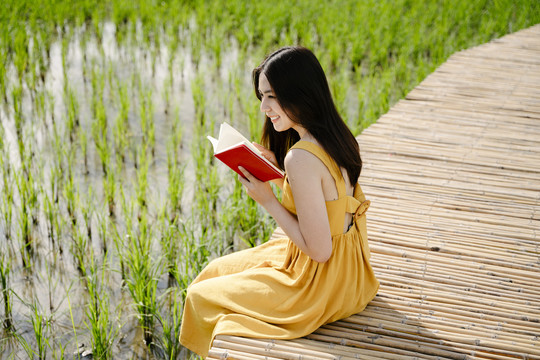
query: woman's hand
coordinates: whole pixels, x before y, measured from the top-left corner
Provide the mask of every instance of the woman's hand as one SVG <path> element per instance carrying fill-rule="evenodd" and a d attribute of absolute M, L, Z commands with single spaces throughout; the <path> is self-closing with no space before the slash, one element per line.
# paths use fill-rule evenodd
<path fill-rule="evenodd" d="M 253 145 L 261 152 L 262 156 L 268 160 L 277 167 L 279 168 L 275 154 L 271 151 L 263 146 L 255 142 L 252 142 Z"/>
<path fill-rule="evenodd" d="M 277 200 L 269 183 L 260 181 L 245 169 L 243 167 L 239 167 L 239 170 L 243 173 L 245 177 L 239 176 L 239 180 L 244 186 L 249 196 L 255 200 L 258 203 L 264 207 L 268 206 L 272 202 Z"/>
<path fill-rule="evenodd" d="M 258 143 L 252 142 L 252 143 L 261 153 L 264 158 L 268 160 L 277 167 L 279 168 L 275 154 L 271 151 Z M 278 186 L 281 189 L 283 189 L 283 178 L 281 178 L 277 179 L 271 180 L 271 182 Z"/>

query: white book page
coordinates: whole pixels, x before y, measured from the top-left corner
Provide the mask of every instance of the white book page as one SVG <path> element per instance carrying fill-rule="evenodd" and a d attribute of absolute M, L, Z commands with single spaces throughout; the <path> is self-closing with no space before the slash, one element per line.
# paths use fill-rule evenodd
<path fill-rule="evenodd" d="M 214 153 L 218 152 L 217 151 L 218 143 L 219 142 L 218 139 L 215 138 L 211 136 L 207 136 L 207 138 L 211 143 L 213 147 Z"/>
<path fill-rule="evenodd" d="M 234 128 L 225 122 L 221 124 L 220 129 L 219 138 L 215 146 L 213 140 L 209 138 L 212 143 L 214 147 L 214 152 L 217 153 L 229 148 L 240 143 L 244 143 L 257 154 L 260 154 L 260 151 L 246 138 L 239 132 Z"/>

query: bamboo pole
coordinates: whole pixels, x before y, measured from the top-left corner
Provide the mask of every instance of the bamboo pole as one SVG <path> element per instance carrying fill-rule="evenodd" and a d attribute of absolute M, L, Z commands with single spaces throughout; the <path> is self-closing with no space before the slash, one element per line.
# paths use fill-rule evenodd
<path fill-rule="evenodd" d="M 273 356 L 284 359 L 297 360 L 308 360 L 323 359 L 334 360 L 338 359 L 335 355 L 329 354 L 314 350 L 306 346 L 299 345 L 295 347 L 293 343 L 275 340 L 266 340 L 246 338 L 237 337 L 225 335 L 219 335 L 213 343 L 218 347 L 226 345 L 232 350 L 247 351 L 253 354 L 266 356 L 267 355 Z M 262 343 L 265 345 L 261 347 Z"/>

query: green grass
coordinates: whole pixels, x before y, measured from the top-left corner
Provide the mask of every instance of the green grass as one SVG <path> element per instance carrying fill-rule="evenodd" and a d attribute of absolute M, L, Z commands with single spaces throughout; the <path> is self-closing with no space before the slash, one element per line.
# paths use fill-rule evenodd
<path fill-rule="evenodd" d="M 1 325 L 4 329 L 10 330 L 13 328 L 12 315 L 12 298 L 10 285 L 10 281 L 11 263 L 8 257 L 4 252 L 0 256 L 0 288 L 2 295 L 3 306 L 4 314 L 4 319 Z"/>
<path fill-rule="evenodd" d="M 5 0 L 0 6 L 0 255 L 0 281 L 2 293 L 1 318 L 6 319 L 0 343 L 15 344 L 13 349 L 0 350 L 0 357 L 16 358 L 39 357 L 60 358 L 77 350 L 82 342 L 92 347 L 95 356 L 111 359 L 133 351 L 146 358 L 179 358 L 183 350 L 177 339 L 186 287 L 210 259 L 237 248 L 256 245 L 268 239 L 276 224 L 246 195 L 233 173 L 216 162 L 205 135 L 216 134 L 219 123 L 226 120 L 257 141 L 262 119 L 250 81 L 251 70 L 271 51 L 283 45 L 300 44 L 313 49 L 326 71 L 337 106 L 356 135 L 370 125 L 453 53 L 540 22 L 540 3 L 534 0 L 424 1 L 358 1 L 354 0 L 277 2 L 203 0 L 125 1 Z M 44 277 L 49 278 L 46 296 L 33 296 L 22 284 L 39 284 Z M 65 285 L 73 279 L 83 279 L 83 287 Z M 46 305 L 63 304 L 68 303 L 53 310 Z M 37 295 L 46 295 L 37 285 Z"/>

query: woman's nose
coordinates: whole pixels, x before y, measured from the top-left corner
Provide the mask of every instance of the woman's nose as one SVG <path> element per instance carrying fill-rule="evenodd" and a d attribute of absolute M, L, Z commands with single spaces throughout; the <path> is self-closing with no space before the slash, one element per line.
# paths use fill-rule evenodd
<path fill-rule="evenodd" d="M 266 111 L 270 110 L 269 106 L 266 100 L 266 99 L 263 98 L 261 101 L 260 107 L 260 111 L 263 112 L 268 112 Z"/>

